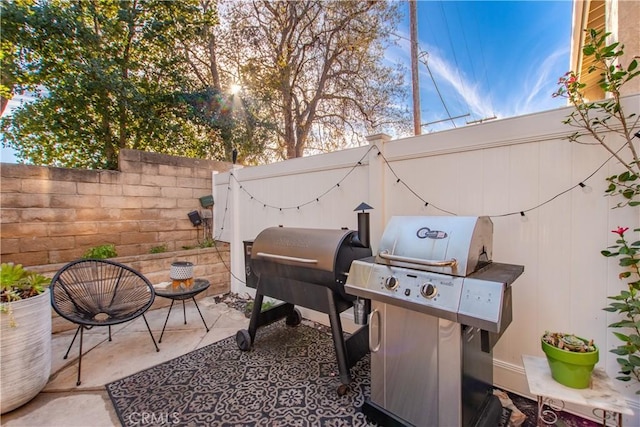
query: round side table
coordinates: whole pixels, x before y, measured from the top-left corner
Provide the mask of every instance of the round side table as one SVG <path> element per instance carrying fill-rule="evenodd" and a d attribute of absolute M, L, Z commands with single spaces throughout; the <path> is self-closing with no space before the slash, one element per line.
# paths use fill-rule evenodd
<path fill-rule="evenodd" d="M 195 296 L 209 288 L 210 282 L 204 279 L 195 279 L 193 285 L 186 287 L 181 286 L 175 288 L 170 286 L 165 289 L 156 289 L 155 292 L 157 296 L 165 298 L 171 299 L 171 304 L 166 318 L 164 324 L 160 338 L 158 342 L 161 343 L 164 332 L 173 306 L 176 301 L 182 301 L 183 308 L 184 324 L 187 324 L 186 315 L 185 300 L 190 299 L 194 302 L 195 306 L 199 313 L 207 332 L 209 332 L 209 329 L 196 301 Z"/>

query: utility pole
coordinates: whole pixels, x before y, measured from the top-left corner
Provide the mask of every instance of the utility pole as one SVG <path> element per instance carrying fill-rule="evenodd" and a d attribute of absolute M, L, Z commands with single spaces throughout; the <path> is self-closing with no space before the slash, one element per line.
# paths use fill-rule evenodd
<path fill-rule="evenodd" d="M 420 101 L 419 87 L 418 64 L 418 45 L 417 22 L 417 0 L 409 0 L 410 24 L 411 61 L 412 79 L 413 105 L 414 135 L 421 135 L 421 124 Z"/>

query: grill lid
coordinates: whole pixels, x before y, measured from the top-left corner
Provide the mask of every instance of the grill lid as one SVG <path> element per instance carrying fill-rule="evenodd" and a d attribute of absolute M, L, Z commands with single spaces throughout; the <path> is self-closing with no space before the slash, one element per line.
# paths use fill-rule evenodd
<path fill-rule="evenodd" d="M 288 265 L 329 272 L 334 272 L 337 253 L 346 237 L 354 232 L 350 230 L 293 228 L 283 227 L 270 227 L 260 232 L 254 241 L 252 251 L 252 259 L 258 259 L 284 265 Z"/>
<path fill-rule="evenodd" d="M 467 276 L 492 261 L 492 247 L 493 225 L 489 217 L 407 216 L 394 216 L 389 220 L 382 237 L 376 259 L 377 263 L 459 276 Z"/>

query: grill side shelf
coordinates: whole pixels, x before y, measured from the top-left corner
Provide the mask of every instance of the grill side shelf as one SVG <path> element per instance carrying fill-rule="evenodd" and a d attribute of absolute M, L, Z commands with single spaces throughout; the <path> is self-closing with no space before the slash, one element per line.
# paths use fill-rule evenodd
<path fill-rule="evenodd" d="M 524 266 L 520 265 L 508 264 L 493 262 L 468 276 L 476 279 L 503 283 L 507 286 L 511 286 L 514 281 L 524 272 Z"/>

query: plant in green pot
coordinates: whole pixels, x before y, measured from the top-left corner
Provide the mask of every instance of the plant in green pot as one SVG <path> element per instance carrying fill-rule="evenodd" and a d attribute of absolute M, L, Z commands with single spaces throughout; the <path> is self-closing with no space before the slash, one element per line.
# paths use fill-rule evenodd
<path fill-rule="evenodd" d="M 580 389 L 589 387 L 592 372 L 596 364 L 599 360 L 599 352 L 598 347 L 594 345 L 593 340 L 588 340 L 576 336 L 572 334 L 568 334 L 546 331 L 541 340 L 542 349 L 547 357 L 553 379 L 562 384 L 568 387 Z"/>
<path fill-rule="evenodd" d="M 3 414 L 23 405 L 37 395 L 47 383 L 51 368 L 51 308 L 48 287 L 50 279 L 32 271 L 25 269 L 20 264 L 2 263 L 0 273 L 0 355 L 2 362 L 0 366 L 0 409 Z"/>

